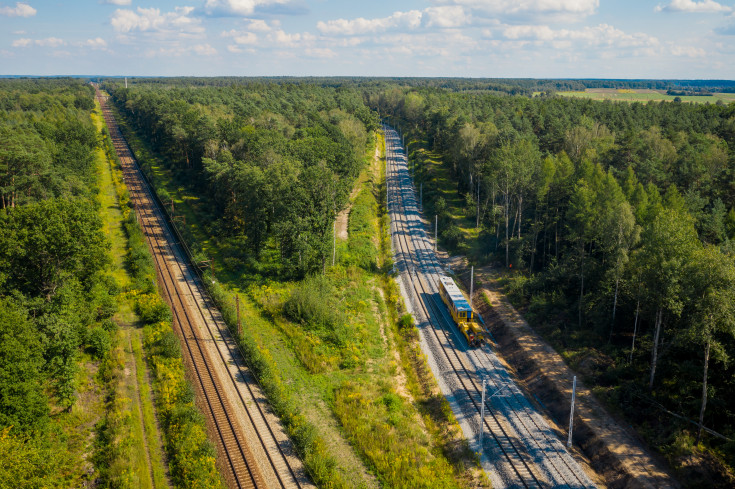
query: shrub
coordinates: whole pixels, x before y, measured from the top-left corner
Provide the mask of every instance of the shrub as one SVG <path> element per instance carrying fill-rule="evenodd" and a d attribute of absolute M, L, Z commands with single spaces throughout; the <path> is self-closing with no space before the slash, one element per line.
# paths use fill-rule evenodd
<path fill-rule="evenodd" d="M 320 275 L 316 275 L 307 278 L 294 288 L 290 297 L 284 305 L 284 313 L 291 319 L 302 324 L 311 330 L 325 329 L 334 330 L 340 326 L 340 321 L 331 299 L 332 295 L 332 286 L 326 277 Z"/>
<path fill-rule="evenodd" d="M 399 320 L 398 324 L 401 331 L 402 330 L 403 331 L 412 329 L 414 325 L 414 322 L 413 318 L 410 314 L 404 314 Z"/>
<path fill-rule="evenodd" d="M 146 324 L 151 324 L 161 322 L 170 322 L 172 319 L 171 311 L 167 304 L 156 294 L 143 294 L 136 297 L 135 311 L 143 322 Z"/>
<path fill-rule="evenodd" d="M 96 358 L 101 359 L 110 351 L 112 343 L 109 333 L 101 326 L 96 326 L 89 331 L 87 341 L 88 349 Z"/>

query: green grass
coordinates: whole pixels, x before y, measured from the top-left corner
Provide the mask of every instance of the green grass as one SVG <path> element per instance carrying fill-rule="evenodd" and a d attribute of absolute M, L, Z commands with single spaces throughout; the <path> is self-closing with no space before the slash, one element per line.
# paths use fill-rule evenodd
<path fill-rule="evenodd" d="M 677 96 L 654 92 L 636 92 L 632 93 L 626 92 L 605 93 L 593 92 L 557 92 L 558 95 L 576 98 L 586 98 L 596 100 L 608 100 L 630 102 L 664 101 L 673 102 Z M 716 103 L 721 100 L 724 104 L 735 102 L 735 94 L 729 93 L 716 93 L 711 96 L 679 96 L 682 102 L 695 103 Z"/>

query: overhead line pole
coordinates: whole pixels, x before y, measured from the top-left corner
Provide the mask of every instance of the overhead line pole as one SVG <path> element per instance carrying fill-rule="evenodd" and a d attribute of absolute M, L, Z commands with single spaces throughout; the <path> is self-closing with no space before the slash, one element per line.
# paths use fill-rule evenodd
<path fill-rule="evenodd" d="M 572 443 L 573 429 L 573 419 L 575 403 L 576 387 L 576 383 L 577 381 L 576 374 L 573 378 L 573 388 L 571 402 L 569 424 L 569 430 L 567 443 L 567 447 L 571 447 Z"/>

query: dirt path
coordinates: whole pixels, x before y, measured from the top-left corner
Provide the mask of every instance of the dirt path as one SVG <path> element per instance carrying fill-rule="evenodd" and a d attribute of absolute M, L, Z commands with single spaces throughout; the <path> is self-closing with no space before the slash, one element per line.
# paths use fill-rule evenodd
<path fill-rule="evenodd" d="M 349 214 L 352 207 L 352 203 L 358 194 L 362 187 L 362 181 L 357 181 L 349 196 L 349 202 L 346 208 L 341 211 L 337 216 L 336 221 L 336 234 L 338 239 L 344 240 L 348 240 L 348 232 Z M 379 145 L 376 144 L 375 152 L 373 158 L 373 163 L 380 158 Z"/>
<path fill-rule="evenodd" d="M 474 304 L 486 320 L 489 329 L 497 343 L 497 350 L 509 364 L 513 366 L 528 388 L 565 430 L 570 406 L 571 380 L 575 374 L 564 362 L 560 355 L 555 351 L 536 333 L 513 307 L 499 289 L 493 270 L 487 267 L 476 271 L 477 290 L 473 298 Z M 610 488 L 678 488 L 678 484 L 668 473 L 664 463 L 651 454 L 633 431 L 626 428 L 605 410 L 585 385 L 578 377 L 574 424 L 574 442 L 591 461 L 593 467 L 605 480 Z M 463 275 L 469 280 L 468 274 Z"/>

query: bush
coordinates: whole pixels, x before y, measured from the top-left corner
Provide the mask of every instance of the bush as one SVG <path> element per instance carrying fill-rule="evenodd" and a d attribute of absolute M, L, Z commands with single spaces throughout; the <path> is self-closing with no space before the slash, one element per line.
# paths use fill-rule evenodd
<path fill-rule="evenodd" d="M 413 317 L 409 314 L 404 314 L 399 320 L 398 324 L 401 331 L 411 330 L 414 326 L 414 322 Z"/>
<path fill-rule="evenodd" d="M 135 310 L 143 323 L 150 324 L 161 322 L 172 322 L 172 314 L 170 309 L 166 303 L 156 294 L 144 294 L 136 297 Z"/>
<path fill-rule="evenodd" d="M 460 228 L 454 224 L 451 224 L 441 232 L 441 237 L 444 245 L 451 250 L 454 250 L 458 247 L 463 236 L 463 234 Z"/>
<path fill-rule="evenodd" d="M 87 341 L 88 349 L 96 358 L 101 359 L 111 350 L 112 342 L 109 333 L 101 326 L 96 326 L 89 331 Z"/>
<path fill-rule="evenodd" d="M 167 330 L 162 334 L 161 338 L 157 343 L 157 353 L 164 358 L 181 358 L 181 348 L 177 335 L 171 330 Z"/>
<path fill-rule="evenodd" d="M 326 277 L 320 275 L 316 275 L 307 278 L 294 288 L 290 297 L 284 305 L 284 313 L 291 319 L 302 324 L 312 331 L 321 329 L 334 330 L 340 326 L 340 321 L 332 301 L 332 286 Z"/>

